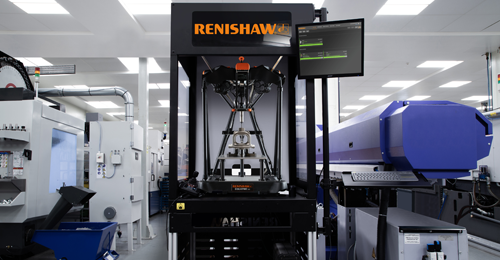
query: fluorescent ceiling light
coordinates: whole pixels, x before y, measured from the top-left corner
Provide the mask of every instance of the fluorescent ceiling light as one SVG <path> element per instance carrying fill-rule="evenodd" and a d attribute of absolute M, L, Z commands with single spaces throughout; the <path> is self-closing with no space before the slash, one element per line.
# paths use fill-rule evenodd
<path fill-rule="evenodd" d="M 464 101 L 483 101 L 488 100 L 488 96 L 472 96 L 467 98 L 461 99 Z"/>
<path fill-rule="evenodd" d="M 189 87 L 190 87 L 190 82 L 187 80 L 181 80 L 182 85 L 186 88 Z"/>
<path fill-rule="evenodd" d="M 120 108 L 116 104 L 110 101 L 87 101 L 86 103 L 91 106 L 95 108 Z"/>
<path fill-rule="evenodd" d="M 158 84 L 153 83 L 152 84 L 148 84 L 147 87 L 147 89 L 159 89 L 157 85 Z"/>
<path fill-rule="evenodd" d="M 184 113 L 178 113 L 178 116 L 188 116 L 188 114 Z"/>
<path fill-rule="evenodd" d="M 160 89 L 170 89 L 170 83 L 157 83 L 157 85 L 159 88 Z"/>
<path fill-rule="evenodd" d="M 306 109 L 306 106 L 304 105 L 298 105 L 297 104 L 296 109 Z"/>
<path fill-rule="evenodd" d="M 131 58 L 119 57 L 120 62 L 130 71 L 134 72 L 138 72 L 139 68 L 139 63 L 138 58 Z"/>
<path fill-rule="evenodd" d="M 367 106 L 346 106 L 342 109 L 349 110 L 360 110 L 366 107 Z"/>
<path fill-rule="evenodd" d="M 161 107 L 170 107 L 170 100 L 158 100 L 158 101 L 161 105 Z"/>
<path fill-rule="evenodd" d="M 297 118 L 298 117 L 302 115 L 304 113 L 296 113 Z"/>
<path fill-rule="evenodd" d="M 469 83 L 472 81 L 452 81 L 443 85 L 439 86 L 441 88 L 456 88 Z"/>
<path fill-rule="evenodd" d="M 464 61 L 427 61 L 417 66 L 417 68 L 445 68 L 447 69 L 457 65 L 463 62 Z"/>
<path fill-rule="evenodd" d="M 339 113 L 339 116 L 342 117 L 346 117 L 350 115 L 352 113 Z"/>
<path fill-rule="evenodd" d="M 19 57 L 20 58 L 14 58 L 20 61 L 25 65 L 23 66 L 52 66 L 54 65 L 42 58 L 36 57 L 27 58 L 23 58 Z"/>
<path fill-rule="evenodd" d="M 415 101 L 422 100 L 432 97 L 430 96 L 414 96 L 405 100 L 410 101 Z"/>
<path fill-rule="evenodd" d="M 366 95 L 362 97 L 358 100 L 374 100 L 378 101 L 387 98 L 385 97 L 389 97 L 386 95 Z"/>
<path fill-rule="evenodd" d="M 401 87 L 406 88 L 414 85 L 418 83 L 418 81 L 391 81 L 382 86 L 383 87 Z"/>
<path fill-rule="evenodd" d="M 153 129 L 153 127 L 148 127 L 148 129 Z"/>
<path fill-rule="evenodd" d="M 119 0 L 119 1 L 129 14 L 134 15 L 164 15 L 171 14 L 171 1 L 161 0 Z"/>
<path fill-rule="evenodd" d="M 9 0 L 13 3 L 18 7 L 24 11 L 29 14 L 69 14 L 69 12 L 60 5 L 54 0 Z"/>
<path fill-rule="evenodd" d="M 273 0 L 272 3 L 293 3 L 309 3 L 314 4 L 315 9 L 319 9 L 323 6 L 324 0 Z"/>
<path fill-rule="evenodd" d="M 162 72 L 162 70 L 160 66 L 158 64 L 154 58 L 148 58 L 148 72 L 153 73 L 158 72 Z"/>
<path fill-rule="evenodd" d="M 430 4 L 434 1 L 432 0 L 388 0 L 377 13 L 376 15 L 418 15 L 422 11 Z"/>
<path fill-rule="evenodd" d="M 300 99 L 305 100 L 306 100 L 306 96 L 304 96 Z"/>
<path fill-rule="evenodd" d="M 125 112 L 108 112 L 107 114 L 111 116 L 124 115 L 125 115 Z"/>
<path fill-rule="evenodd" d="M 180 62 L 178 62 L 178 67 L 181 68 L 182 68 L 182 66 Z"/>
<path fill-rule="evenodd" d="M 134 120 L 134 124 L 140 125 L 139 124 L 138 120 Z"/>

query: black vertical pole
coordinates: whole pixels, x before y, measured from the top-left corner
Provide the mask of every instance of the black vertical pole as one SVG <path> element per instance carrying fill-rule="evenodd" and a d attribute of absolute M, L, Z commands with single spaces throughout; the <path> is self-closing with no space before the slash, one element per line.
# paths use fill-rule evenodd
<path fill-rule="evenodd" d="M 170 126 L 168 130 L 169 132 L 169 201 L 173 201 L 177 198 L 177 194 L 178 164 L 178 121 L 178 78 L 178 56 L 174 53 L 172 53 L 171 58 L 170 83 L 171 83 L 170 94 Z"/>
<path fill-rule="evenodd" d="M 316 157 L 315 134 L 315 114 L 314 79 L 306 79 L 306 126 L 307 158 L 307 199 L 316 199 Z"/>

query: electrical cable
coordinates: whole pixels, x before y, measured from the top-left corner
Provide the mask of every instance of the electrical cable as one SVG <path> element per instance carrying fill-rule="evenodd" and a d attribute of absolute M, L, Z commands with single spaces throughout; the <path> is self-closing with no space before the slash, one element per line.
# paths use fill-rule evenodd
<path fill-rule="evenodd" d="M 500 200 L 496 195 L 492 193 L 491 188 L 489 182 L 487 186 L 488 190 L 492 196 L 498 201 L 493 204 L 489 205 L 483 205 L 477 201 L 476 194 L 476 182 L 477 181 L 473 180 L 473 199 L 476 205 L 477 204 L 479 207 L 484 208 L 490 208 L 494 207 L 499 204 L 500 204 Z M 479 185 L 481 184 L 479 183 L 478 183 Z"/>
<path fill-rule="evenodd" d="M 109 177 L 105 176 L 105 178 L 110 179 L 115 175 L 116 171 L 116 165 L 114 165 L 114 169 L 113 174 Z"/>
<path fill-rule="evenodd" d="M 354 243 L 353 254 L 353 260 L 356 260 L 357 259 L 356 254 L 356 242 Z"/>
<path fill-rule="evenodd" d="M 351 249 L 354 245 L 353 243 L 349 248 L 347 252 L 346 259 L 349 259 L 349 253 Z"/>
<path fill-rule="evenodd" d="M 443 209 L 447 199 L 448 195 L 445 195 L 445 197 L 442 205 L 438 216 L 438 220 L 440 220 Z"/>

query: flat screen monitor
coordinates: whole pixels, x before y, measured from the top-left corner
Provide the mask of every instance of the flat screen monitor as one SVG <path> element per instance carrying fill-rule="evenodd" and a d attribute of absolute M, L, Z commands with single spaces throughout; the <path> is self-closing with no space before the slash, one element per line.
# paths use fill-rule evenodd
<path fill-rule="evenodd" d="M 77 170 L 77 136 L 74 134 L 55 129 L 52 129 L 52 137 L 50 169 L 50 176 L 49 193 L 55 193 L 57 189 L 63 186 L 76 186 Z"/>
<path fill-rule="evenodd" d="M 299 79 L 305 79 L 335 77 L 363 76 L 364 72 L 364 19 L 353 19 L 349 20 L 301 24 L 296 25 L 296 36 L 297 41 L 296 45 L 298 49 Z"/>

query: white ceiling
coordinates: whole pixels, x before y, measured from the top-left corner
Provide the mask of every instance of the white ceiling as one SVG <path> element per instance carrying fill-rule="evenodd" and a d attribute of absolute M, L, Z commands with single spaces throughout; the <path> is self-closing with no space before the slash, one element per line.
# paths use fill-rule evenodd
<path fill-rule="evenodd" d="M 363 17 L 366 22 L 365 53 L 365 77 L 340 79 L 341 108 L 348 105 L 368 105 L 362 112 L 392 100 L 401 100 L 417 95 L 430 95 L 432 100 L 449 100 L 461 103 L 463 98 L 475 95 L 487 95 L 486 61 L 482 54 L 497 50 L 500 45 L 500 0 L 436 0 L 417 16 L 374 16 L 386 0 L 325 0 L 323 6 L 329 10 L 328 21 Z M 77 75 L 42 77 L 41 87 L 52 87 L 56 85 L 119 86 L 129 90 L 137 100 L 137 74 L 129 73 L 116 57 L 154 57 L 164 72 L 150 75 L 150 83 L 169 83 L 170 15 L 138 15 L 131 17 L 117 0 L 56 0 L 71 14 L 67 15 L 29 15 L 7 0 L 0 0 L 0 50 L 14 57 L 43 57 L 53 64 L 77 64 Z M 169 109 L 159 107 L 158 100 L 169 99 L 169 90 L 150 90 L 150 125 L 161 131 Z M 426 60 L 459 60 L 464 62 L 450 69 L 416 68 Z M 405 89 L 380 87 L 391 80 L 414 80 L 422 82 Z M 106 112 L 121 112 L 123 109 L 93 109 L 80 99 L 75 98 L 70 101 L 77 106 L 92 112 L 99 112 L 107 116 Z M 437 87 L 453 80 L 471 81 L 471 83 L 455 89 L 441 89 Z M 363 95 L 391 95 L 386 99 L 378 102 L 359 100 Z M 115 97 L 84 97 L 85 100 L 109 100 L 121 105 L 122 99 Z M 173 2 L 271 2 L 271 0 L 247 1 L 188 1 Z M 468 105 L 479 106 L 478 102 L 467 102 Z M 353 112 L 341 109 L 340 112 Z"/>

